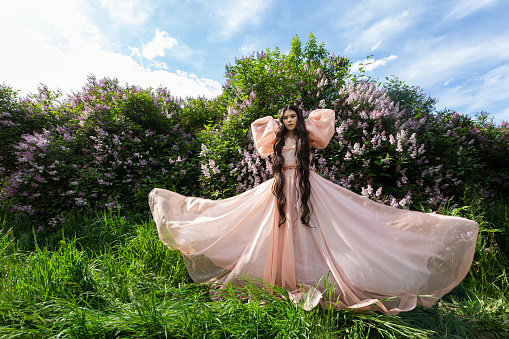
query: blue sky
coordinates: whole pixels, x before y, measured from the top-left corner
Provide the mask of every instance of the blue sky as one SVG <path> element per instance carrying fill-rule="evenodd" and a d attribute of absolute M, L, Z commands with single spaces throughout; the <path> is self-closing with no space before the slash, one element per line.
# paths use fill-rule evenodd
<path fill-rule="evenodd" d="M 47 84 L 51 89 L 59 89 L 66 93 L 78 90 L 84 85 L 87 75 L 117 77 L 121 82 L 155 88 L 162 85 L 178 96 L 218 95 L 224 82 L 224 66 L 241 56 L 276 46 L 284 53 L 288 52 L 292 38 L 296 33 L 304 43 L 310 31 L 330 52 L 348 57 L 355 66 L 372 54 L 367 74 L 381 79 L 394 74 L 409 84 L 421 86 L 425 93 L 440 100 L 436 107 L 453 109 L 460 113 L 472 115 L 480 111 L 488 111 L 498 122 L 509 119 L 509 0 L 339 0 L 335 1 L 245 0 L 44 0 L 13 0 L 0 3 L 0 81 L 21 91 L 22 95 L 35 92 L 39 83 Z"/>

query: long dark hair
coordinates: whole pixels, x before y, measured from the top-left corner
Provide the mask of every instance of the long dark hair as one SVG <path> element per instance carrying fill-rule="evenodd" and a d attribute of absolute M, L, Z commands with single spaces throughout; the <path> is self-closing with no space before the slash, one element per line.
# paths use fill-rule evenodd
<path fill-rule="evenodd" d="M 286 198 L 283 190 L 285 182 L 283 174 L 283 168 L 284 160 L 282 152 L 288 132 L 286 128 L 282 122 L 284 113 L 288 110 L 296 112 L 298 118 L 294 132 L 294 136 L 296 140 L 296 152 L 298 180 L 298 192 L 300 196 L 301 206 L 301 223 L 309 227 L 311 211 L 309 206 L 310 188 L 309 178 L 310 170 L 310 149 L 308 135 L 305 125 L 304 118 L 301 110 L 296 105 L 289 105 L 279 109 L 279 116 L 280 126 L 276 132 L 276 141 L 274 145 L 274 155 L 272 159 L 272 166 L 274 181 L 272 191 L 276 198 L 279 215 L 279 227 L 286 221 L 284 209 L 286 202 Z"/>

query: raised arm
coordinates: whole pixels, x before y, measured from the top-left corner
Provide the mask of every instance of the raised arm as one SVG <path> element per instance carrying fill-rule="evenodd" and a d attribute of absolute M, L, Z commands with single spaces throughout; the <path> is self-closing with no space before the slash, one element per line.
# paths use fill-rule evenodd
<path fill-rule="evenodd" d="M 273 153 L 273 146 L 275 142 L 276 138 L 276 131 L 278 127 L 277 121 L 270 116 L 268 116 L 255 120 L 251 125 L 252 134 L 254 139 L 255 145 L 261 156 L 264 157 L 268 156 Z"/>
<path fill-rule="evenodd" d="M 335 114 L 333 110 L 327 109 L 318 109 L 320 110 L 315 110 L 310 113 L 306 121 L 306 128 L 308 132 L 309 139 L 311 142 L 311 146 L 316 148 L 321 149 L 325 148 L 334 134 L 335 128 Z"/>

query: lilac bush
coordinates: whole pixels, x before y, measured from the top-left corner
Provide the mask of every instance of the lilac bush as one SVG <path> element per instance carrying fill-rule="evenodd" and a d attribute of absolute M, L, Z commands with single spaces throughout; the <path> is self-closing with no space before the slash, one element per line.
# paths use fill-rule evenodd
<path fill-rule="evenodd" d="M 377 201 L 384 202 L 393 206 L 405 207 L 412 203 L 435 209 L 448 202 L 450 198 L 462 189 L 461 184 L 463 174 L 444 164 L 430 147 L 434 141 L 430 141 L 429 135 L 423 134 L 429 124 L 429 116 L 409 119 L 404 109 L 400 109 L 399 104 L 392 101 L 384 88 L 379 88 L 375 82 L 361 82 L 345 86 L 341 91 L 341 99 L 335 102 L 336 110 L 337 133 L 330 148 L 317 152 L 320 158 L 324 156 L 327 166 L 317 166 L 328 179 L 343 185 Z"/>
<path fill-rule="evenodd" d="M 194 185 L 200 175 L 195 162 L 197 148 L 194 136 L 184 131 L 173 117 L 174 112 L 180 109 L 179 100 L 175 100 L 164 88 L 156 91 L 142 89 L 135 86 L 120 86 L 117 80 L 105 79 L 98 81 L 92 76 L 82 91 L 75 93 L 62 102 L 39 103 L 40 110 L 56 117 L 56 122 L 48 125 L 41 130 L 22 134 L 20 141 L 12 145 L 16 169 L 3 178 L 5 182 L 1 197 L 2 205 L 7 206 L 14 212 L 25 212 L 39 219 L 53 218 L 66 210 L 86 211 L 97 208 L 123 208 L 132 213 L 147 213 L 146 196 L 153 187 L 164 187 L 191 195 L 200 193 Z M 24 106 L 20 106 L 18 114 L 23 114 Z M 37 99 L 33 104 L 37 107 Z"/>
<path fill-rule="evenodd" d="M 507 196 L 509 192 L 509 123 L 504 121 L 496 125 L 486 112 L 480 112 L 477 116 L 474 122 L 470 118 L 463 128 L 468 135 L 470 147 L 474 156 L 478 159 L 478 163 L 482 170 L 482 180 L 474 181 L 474 188 L 482 193 L 484 197 L 492 198 L 497 194 L 503 196 Z"/>
<path fill-rule="evenodd" d="M 37 94 L 29 95 L 19 100 L 17 92 L 8 86 L 4 85 L 0 85 L 0 140 L 3 140 L 0 144 L 0 174 L 1 178 L 8 177 L 17 166 L 15 157 L 12 146 L 21 141 L 24 134 L 37 132 L 39 133 L 60 121 L 63 118 L 55 112 L 55 106 L 62 94 L 59 92 L 52 92 L 45 86 L 41 86 Z"/>

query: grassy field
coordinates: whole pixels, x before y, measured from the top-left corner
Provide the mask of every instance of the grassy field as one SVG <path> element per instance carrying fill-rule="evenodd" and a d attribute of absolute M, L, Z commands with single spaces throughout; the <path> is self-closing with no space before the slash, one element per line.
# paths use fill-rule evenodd
<path fill-rule="evenodd" d="M 397 316 L 374 313 L 365 314 L 339 310 L 331 311 L 320 308 L 307 312 L 290 302 L 283 291 L 274 288 L 246 288 L 243 293 L 252 297 L 250 302 L 232 297 L 237 291 L 228 288 L 222 301 L 211 301 L 207 286 L 193 284 L 187 274 L 183 260 L 178 252 L 169 250 L 159 242 L 154 224 L 149 217 L 144 221 L 132 220 L 118 212 L 98 213 L 94 215 L 68 217 L 58 230 L 38 232 L 39 226 L 27 219 L 17 220 L 4 213 L 0 233 L 0 338 L 357 338 L 509 338 L 507 256 L 500 248 L 506 249 L 509 226 L 509 205 L 501 203 L 489 212 L 477 206 L 451 211 L 481 223 L 481 233 L 473 266 L 465 281 L 429 310 L 421 307 Z M 276 293 L 267 293 L 271 289 Z"/>

